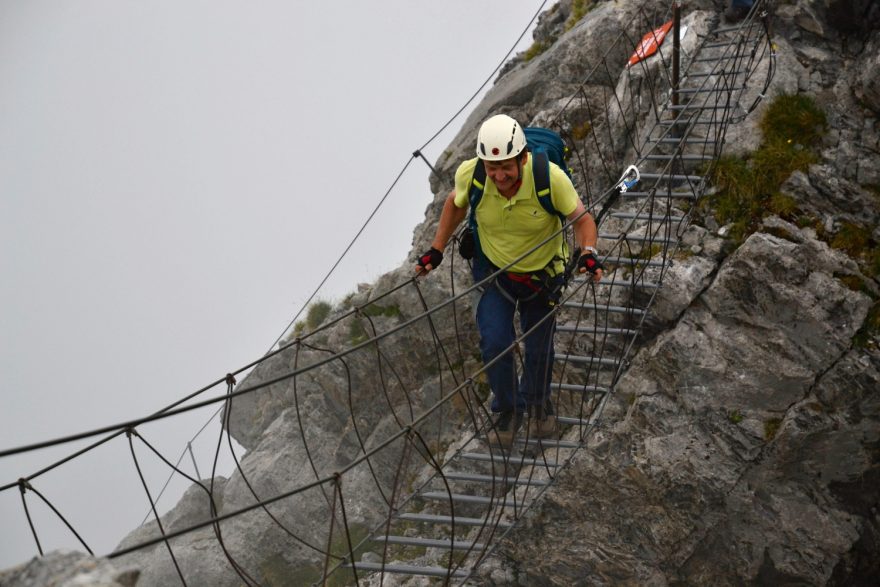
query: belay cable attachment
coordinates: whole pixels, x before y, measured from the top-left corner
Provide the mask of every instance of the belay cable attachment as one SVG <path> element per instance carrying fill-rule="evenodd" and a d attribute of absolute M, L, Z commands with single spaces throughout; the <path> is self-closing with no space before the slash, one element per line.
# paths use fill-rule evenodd
<path fill-rule="evenodd" d="M 636 185 L 640 180 L 640 171 L 636 165 L 629 165 L 625 170 L 615 185 L 613 190 L 603 205 L 600 211 L 595 217 L 595 221 L 598 226 L 604 216 L 615 203 L 622 193 L 626 192 Z"/>
<path fill-rule="evenodd" d="M 633 164 L 627 167 L 616 183 L 612 191 L 609 195 L 598 214 L 594 218 L 595 222 L 598 226 L 601 220 L 611 207 L 614 205 L 621 194 L 626 192 L 635 186 L 640 180 L 640 172 L 637 166 Z M 581 251 L 579 245 L 572 247 L 572 254 L 565 268 L 565 283 L 567 285 L 573 275 L 580 257 Z"/>

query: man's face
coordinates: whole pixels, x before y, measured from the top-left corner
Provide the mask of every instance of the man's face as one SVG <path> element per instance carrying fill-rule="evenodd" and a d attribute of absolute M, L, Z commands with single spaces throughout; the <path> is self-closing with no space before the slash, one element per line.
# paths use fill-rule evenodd
<path fill-rule="evenodd" d="M 484 162 L 487 175 L 495 184 L 499 191 L 503 193 L 513 187 L 520 177 L 519 161 L 517 157 L 501 161 L 486 161 Z"/>

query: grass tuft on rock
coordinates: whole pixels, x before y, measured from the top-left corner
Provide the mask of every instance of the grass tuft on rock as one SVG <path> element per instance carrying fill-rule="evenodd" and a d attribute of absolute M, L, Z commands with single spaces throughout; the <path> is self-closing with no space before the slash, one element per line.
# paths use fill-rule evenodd
<path fill-rule="evenodd" d="M 857 262 L 864 274 L 875 279 L 880 275 L 880 243 L 874 240 L 871 229 L 856 223 L 844 222 L 834 236 L 830 238 L 829 244 L 834 248 L 843 251 Z"/>
<path fill-rule="evenodd" d="M 860 329 L 853 338 L 853 343 L 856 348 L 867 349 L 876 349 L 878 341 L 880 341 L 880 301 L 875 301 L 868 313 Z"/>
<path fill-rule="evenodd" d="M 769 442 L 775 438 L 781 426 L 782 422 L 782 418 L 772 418 L 765 421 L 764 424 L 764 437 L 765 441 Z"/>
<path fill-rule="evenodd" d="M 538 56 L 544 52 L 550 47 L 550 43 L 546 43 L 538 41 L 535 41 L 524 53 L 523 59 L 527 62 Z"/>
<path fill-rule="evenodd" d="M 573 0 L 571 13 L 565 24 L 565 31 L 571 30 L 584 16 L 594 8 L 596 4 L 594 0 Z"/>
<path fill-rule="evenodd" d="M 322 325 L 329 315 L 332 309 L 332 304 L 324 300 L 317 300 L 308 307 L 305 319 L 295 323 L 291 338 L 299 336 L 306 332 L 312 332 Z"/>
<path fill-rule="evenodd" d="M 568 31 L 575 27 L 583 18 L 588 13 L 595 8 L 597 4 L 595 0 L 572 0 L 571 11 L 563 26 L 564 32 Z M 527 62 L 542 54 L 554 44 L 558 38 L 555 34 L 553 37 L 544 41 L 536 41 L 523 53 L 523 60 Z M 550 10 L 556 10 L 559 4 L 557 4 Z"/>
<path fill-rule="evenodd" d="M 716 162 L 711 172 L 712 180 L 717 189 L 715 194 L 704 199 L 700 204 L 703 209 L 711 208 L 717 222 L 732 225 L 731 235 L 738 243 L 757 229 L 763 217 L 774 214 L 791 221 L 797 221 L 799 213 L 794 199 L 779 192 L 781 184 L 796 170 L 806 171 L 809 165 L 818 159 L 814 150 L 827 129 L 827 122 L 824 114 L 811 97 L 803 95 L 781 95 L 772 102 L 760 123 L 763 142 L 758 149 L 746 157 L 723 157 Z"/>
<path fill-rule="evenodd" d="M 764 139 L 769 142 L 779 141 L 791 145 L 799 145 L 803 148 L 810 147 L 820 141 L 824 135 L 827 128 L 827 122 L 825 114 L 810 96 L 803 94 L 797 95 L 780 95 L 772 102 L 760 124 Z"/>

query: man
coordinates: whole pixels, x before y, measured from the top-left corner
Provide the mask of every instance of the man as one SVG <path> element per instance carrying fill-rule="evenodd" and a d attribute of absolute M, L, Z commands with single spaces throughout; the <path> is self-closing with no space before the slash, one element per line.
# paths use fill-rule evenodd
<path fill-rule="evenodd" d="M 493 396 L 491 408 L 497 415 L 494 427 L 497 442 L 509 448 L 526 412 L 529 416 L 528 435 L 532 438 L 546 438 L 556 433 L 556 422 L 550 399 L 550 384 L 554 355 L 555 315 L 548 317 L 558 300 L 563 283 L 566 252 L 559 218 L 544 209 L 537 198 L 532 162 L 523 130 L 516 120 L 506 115 L 496 115 L 485 121 L 478 132 L 477 158 L 463 162 L 456 171 L 455 188 L 446 199 L 431 249 L 419 258 L 416 273 L 428 273 L 439 265 L 449 238 L 466 215 L 472 178 L 477 165 L 485 165 L 486 177 L 483 193 L 475 210 L 478 250 L 471 270 L 477 283 L 501 268 L 507 269 L 486 286 L 477 307 L 477 323 L 481 338 L 480 346 Z M 602 278 L 603 268 L 596 257 L 597 228 L 592 216 L 586 212 L 569 177 L 558 166 L 550 163 L 550 195 L 554 209 L 573 222 L 575 236 L 584 253 L 578 261 L 579 272 L 591 271 L 596 282 Z M 524 370 L 517 382 L 514 356 L 510 349 L 515 339 L 513 320 L 518 306 L 522 332 L 532 332 L 525 339 Z"/>

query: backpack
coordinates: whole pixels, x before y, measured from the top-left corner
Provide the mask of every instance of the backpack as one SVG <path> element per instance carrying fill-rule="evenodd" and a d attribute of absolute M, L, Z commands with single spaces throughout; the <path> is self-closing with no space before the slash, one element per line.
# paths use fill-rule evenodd
<path fill-rule="evenodd" d="M 567 147 L 559 134 L 549 129 L 540 127 L 523 127 L 527 143 L 526 147 L 532 157 L 534 178 L 537 197 L 540 204 L 549 214 L 557 216 L 563 226 L 566 221 L 565 216 L 554 208 L 551 197 L 549 161 L 555 163 L 571 178 L 571 171 L 567 164 Z M 486 170 L 482 160 L 478 160 L 473 173 L 469 195 L 468 233 L 462 239 L 473 240 L 473 244 L 461 247 L 462 256 L 466 259 L 471 259 L 474 253 L 480 251 L 477 235 L 476 209 L 483 195 L 486 178 Z"/>

